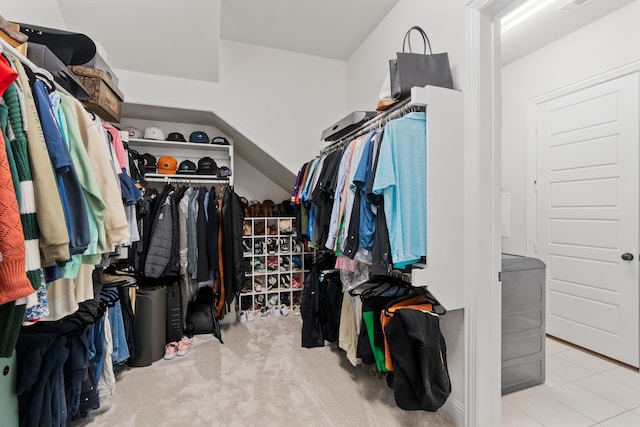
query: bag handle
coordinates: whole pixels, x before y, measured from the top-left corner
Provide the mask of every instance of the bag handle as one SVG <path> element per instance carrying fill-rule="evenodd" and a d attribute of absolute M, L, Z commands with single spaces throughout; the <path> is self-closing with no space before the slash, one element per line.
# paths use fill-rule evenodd
<path fill-rule="evenodd" d="M 426 56 L 426 49 L 428 45 L 429 50 L 429 54 L 432 54 L 431 46 L 428 37 L 422 28 L 418 26 L 412 26 L 407 32 L 404 37 L 403 44 L 403 54 L 405 51 L 405 45 L 408 43 L 409 52 L 412 53 L 411 43 L 410 39 L 410 35 L 411 31 L 416 30 L 421 36 L 423 40 L 424 47 L 423 52 Z"/>

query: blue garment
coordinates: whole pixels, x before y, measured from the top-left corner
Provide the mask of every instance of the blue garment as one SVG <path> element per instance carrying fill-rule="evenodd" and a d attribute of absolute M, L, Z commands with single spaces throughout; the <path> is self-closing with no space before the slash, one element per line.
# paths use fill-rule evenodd
<path fill-rule="evenodd" d="M 366 192 L 365 188 L 368 178 L 372 172 L 372 163 L 374 143 L 374 139 L 375 135 L 371 135 L 366 143 L 363 154 L 357 168 L 354 176 L 353 183 L 356 187 L 357 191 L 361 191 L 360 206 L 359 243 L 359 247 L 369 250 L 373 250 L 373 237 L 375 229 L 375 215 L 371 205 L 371 201 L 366 196 Z"/>
<path fill-rule="evenodd" d="M 301 201 L 306 201 L 310 195 L 311 187 L 315 172 L 319 162 L 317 158 L 313 160 L 309 170 L 307 180 L 304 186 L 300 196 Z"/>
<path fill-rule="evenodd" d="M 38 79 L 34 84 L 32 89 L 42 128 L 48 153 L 55 172 L 70 239 L 70 255 L 82 254 L 90 244 L 91 238 L 86 201 L 68 149 L 53 111 L 45 84 Z"/>
<path fill-rule="evenodd" d="M 108 312 L 112 335 L 113 347 L 112 360 L 114 364 L 118 364 L 127 360 L 130 355 L 128 348 L 124 326 L 120 301 L 119 300 L 115 302 L 114 307 L 109 308 Z"/>
<path fill-rule="evenodd" d="M 413 112 L 401 118 L 393 120 L 386 125 L 379 152 L 377 169 L 374 181 L 373 192 L 383 196 L 393 264 L 395 268 L 403 268 L 409 264 L 414 263 L 427 254 L 426 239 L 426 135 L 426 114 L 422 112 Z"/>
<path fill-rule="evenodd" d="M 89 347 L 91 358 L 91 362 L 93 369 L 95 383 L 98 384 L 100 380 L 105 356 L 104 349 L 104 317 L 101 317 L 92 325 L 89 334 Z"/>
<path fill-rule="evenodd" d="M 125 167 L 120 170 L 123 171 L 119 175 L 123 200 L 124 204 L 128 206 L 135 205 L 138 200 L 142 198 L 142 193 L 140 189 L 136 186 L 136 182 L 127 172 Z"/>

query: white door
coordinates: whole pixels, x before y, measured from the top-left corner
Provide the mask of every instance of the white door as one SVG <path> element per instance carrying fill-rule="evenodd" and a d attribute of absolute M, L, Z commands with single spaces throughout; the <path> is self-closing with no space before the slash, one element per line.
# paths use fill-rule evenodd
<path fill-rule="evenodd" d="M 638 267 L 639 257 L 639 149 L 639 76 L 635 73 L 595 85 L 537 105 L 537 193 L 536 244 L 537 256 L 547 264 L 547 333 L 637 367 L 640 359 L 639 336 L 639 286 Z"/>

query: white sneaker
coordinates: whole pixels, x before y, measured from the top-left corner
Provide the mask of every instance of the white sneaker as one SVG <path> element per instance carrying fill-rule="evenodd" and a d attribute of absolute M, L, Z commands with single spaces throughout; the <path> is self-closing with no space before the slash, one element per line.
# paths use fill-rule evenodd
<path fill-rule="evenodd" d="M 254 321 L 255 319 L 255 314 L 253 310 L 250 310 L 246 311 L 246 320 L 250 322 Z"/>
<path fill-rule="evenodd" d="M 282 314 L 280 308 L 280 306 L 275 306 L 271 308 L 271 313 L 274 318 L 281 318 Z"/>
<path fill-rule="evenodd" d="M 247 313 L 244 311 L 240 311 L 236 313 L 236 317 L 238 322 L 243 323 L 247 322 Z"/>
<path fill-rule="evenodd" d="M 279 306 L 280 311 L 282 316 L 287 316 L 289 314 L 289 310 L 287 306 L 284 304 L 283 304 Z"/>

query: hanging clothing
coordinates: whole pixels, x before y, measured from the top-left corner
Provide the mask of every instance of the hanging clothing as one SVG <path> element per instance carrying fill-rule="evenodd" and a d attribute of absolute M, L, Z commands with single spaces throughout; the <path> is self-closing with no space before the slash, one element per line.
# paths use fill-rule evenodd
<path fill-rule="evenodd" d="M 33 187 L 38 205 L 36 211 L 36 216 L 40 234 L 40 248 L 42 266 L 52 266 L 57 262 L 65 262 L 70 258 L 69 247 L 69 236 L 66 223 L 60 220 L 64 215 L 62 203 L 58 194 L 54 172 L 50 166 L 50 162 L 41 125 L 39 120 L 38 113 L 25 69 L 19 61 L 13 61 L 20 77 L 19 81 L 24 93 L 26 126 L 28 130 L 26 134 L 28 147 L 28 156 L 31 165 L 40 165 L 32 170 Z"/>
<path fill-rule="evenodd" d="M 389 122 L 386 126 L 380 148 L 377 169 L 374 181 L 373 192 L 383 196 L 391 249 L 391 256 L 395 268 L 403 268 L 407 265 L 418 261 L 427 254 L 426 241 L 426 185 L 426 114 L 422 112 L 413 112 L 403 117 Z"/>
<path fill-rule="evenodd" d="M 69 238 L 69 250 L 71 255 L 83 253 L 88 247 L 91 239 L 86 201 L 72 160 L 54 114 L 47 90 L 43 82 L 38 80 L 33 85 L 33 92 L 49 155 L 56 177 L 59 192 L 63 205 Z"/>

